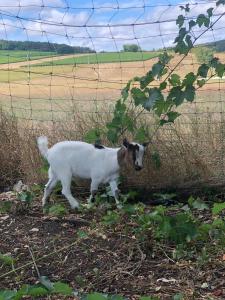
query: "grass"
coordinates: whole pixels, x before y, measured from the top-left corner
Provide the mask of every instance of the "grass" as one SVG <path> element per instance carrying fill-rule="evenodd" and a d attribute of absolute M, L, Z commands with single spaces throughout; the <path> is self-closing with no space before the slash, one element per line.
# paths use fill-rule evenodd
<path fill-rule="evenodd" d="M 0 64 L 5 64 L 19 62 L 26 61 L 48 57 L 54 56 L 57 54 L 53 52 L 37 51 L 32 51 L 26 50 L 28 51 L 23 50 L 19 51 L 13 50 L 0 50 Z"/>
<path fill-rule="evenodd" d="M 157 57 L 159 54 L 159 52 L 112 52 L 108 53 L 100 53 L 87 55 L 78 57 L 62 59 L 47 63 L 41 64 L 40 65 L 65 65 L 84 64 L 89 64 L 106 63 L 123 62 L 142 61 L 151 59 Z"/>

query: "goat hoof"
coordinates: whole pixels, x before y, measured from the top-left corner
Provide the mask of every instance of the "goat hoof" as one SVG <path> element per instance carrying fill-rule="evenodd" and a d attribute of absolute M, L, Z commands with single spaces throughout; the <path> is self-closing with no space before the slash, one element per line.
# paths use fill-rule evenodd
<path fill-rule="evenodd" d="M 118 209 L 122 209 L 123 207 L 122 203 L 117 203 L 116 205 Z"/>
<path fill-rule="evenodd" d="M 74 209 L 79 208 L 79 203 L 75 203 L 71 205 L 71 209 Z"/>

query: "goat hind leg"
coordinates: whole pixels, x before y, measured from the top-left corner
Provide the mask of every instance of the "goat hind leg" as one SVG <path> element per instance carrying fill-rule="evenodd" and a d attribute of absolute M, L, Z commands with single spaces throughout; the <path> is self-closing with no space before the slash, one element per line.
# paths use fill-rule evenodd
<path fill-rule="evenodd" d="M 79 206 L 79 204 L 77 200 L 72 196 L 71 191 L 71 184 L 72 174 L 68 174 L 70 173 L 66 174 L 62 174 L 65 175 L 60 180 L 62 184 L 62 193 L 66 198 L 69 202 L 72 209 L 78 208 Z"/>
<path fill-rule="evenodd" d="M 50 195 L 52 191 L 56 184 L 57 184 L 58 180 L 50 170 L 49 172 L 49 180 L 45 186 L 44 193 L 42 200 L 42 204 L 43 208 L 45 206 Z"/>

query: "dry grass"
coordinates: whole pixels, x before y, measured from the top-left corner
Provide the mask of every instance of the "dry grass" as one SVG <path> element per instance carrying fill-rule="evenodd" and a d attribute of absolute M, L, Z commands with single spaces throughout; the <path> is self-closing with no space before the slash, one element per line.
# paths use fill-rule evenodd
<path fill-rule="evenodd" d="M 198 109 L 198 104 L 184 106 L 183 111 L 187 113 L 179 119 L 175 125 L 168 125 L 159 130 L 145 157 L 145 169 L 140 173 L 136 173 L 131 170 L 125 170 L 121 173 L 125 176 L 123 187 L 136 186 L 143 186 L 147 188 L 159 188 L 200 186 L 198 184 L 222 184 L 224 181 L 224 167 L 225 163 L 224 158 L 225 146 L 224 141 L 225 135 L 224 114 L 221 114 L 219 108 L 217 113 L 211 114 L 209 109 L 205 114 L 201 111 L 195 114 Z M 59 122 L 26 122 L 11 116 L 2 111 L 0 117 L 2 129 L 0 138 L 1 170 L 0 176 L 1 180 L 1 187 L 5 187 L 14 183 L 19 179 L 23 179 L 26 183 L 45 182 L 47 175 L 40 172 L 42 162 L 36 146 L 36 137 L 42 134 L 48 135 L 51 145 L 60 140 L 83 140 L 87 130 L 97 126 L 104 126 L 111 116 L 108 112 L 109 108 L 106 105 L 103 112 L 98 114 L 84 114 L 77 112 L 75 108 L 71 113 L 70 118 L 62 120 Z M 144 115 L 143 121 L 147 122 L 152 131 L 154 131 L 154 119 L 149 115 Z M 156 151 L 160 154 L 161 166 L 158 170 L 155 166 L 155 162 L 152 156 Z M 78 182 L 83 186 L 82 182 Z"/>
<path fill-rule="evenodd" d="M 20 68 L 7 72 L 0 69 L 0 76 L 8 76 L 9 82 L 2 83 L 0 89 L 0 100 L 3 110 L 0 117 L 2 128 L 0 135 L 1 171 L 1 186 L 7 186 L 22 178 L 27 182 L 42 181 L 43 177 L 39 170 L 41 163 L 40 157 L 36 146 L 36 137 L 43 133 L 49 136 L 51 143 L 65 139 L 83 139 L 88 129 L 98 126 L 103 126 L 111 117 L 113 105 L 120 95 L 121 90 L 129 79 L 135 76 L 145 74 L 157 59 L 153 59 L 149 61 L 78 66 L 74 68 L 70 66 L 30 67 L 31 74 L 23 73 L 29 69 Z M 147 187 L 183 186 L 203 182 L 222 183 L 224 176 L 224 166 L 225 136 L 223 100 L 225 95 L 225 80 L 212 80 L 198 93 L 195 103 L 182 106 L 182 115 L 174 126 L 167 126 L 160 130 L 154 140 L 153 145 L 146 156 L 146 165 L 145 170 L 138 174 L 128 173 L 125 185 L 143 185 Z M 189 55 L 182 63 L 177 72 L 183 77 L 187 72 L 196 71 L 198 66 L 194 55 Z M 154 163 L 151 158 L 152 153 L 157 150 L 159 152 L 162 164 L 160 170 L 154 169 Z M 152 131 L 154 127 L 154 119 L 147 114 L 142 117 Z M 178 62 L 179 57 L 175 57 L 171 62 L 171 68 Z M 7 111 L 19 118 L 7 116 Z M 225 54 L 220 54 L 220 60 L 224 59 Z"/>

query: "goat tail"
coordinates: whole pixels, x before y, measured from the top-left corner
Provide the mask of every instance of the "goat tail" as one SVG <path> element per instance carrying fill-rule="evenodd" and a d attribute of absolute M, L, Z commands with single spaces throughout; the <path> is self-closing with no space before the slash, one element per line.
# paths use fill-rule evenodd
<path fill-rule="evenodd" d="M 45 136 L 41 136 L 37 138 L 37 142 L 39 150 L 42 156 L 46 159 L 47 159 L 48 155 L 48 138 Z"/>

